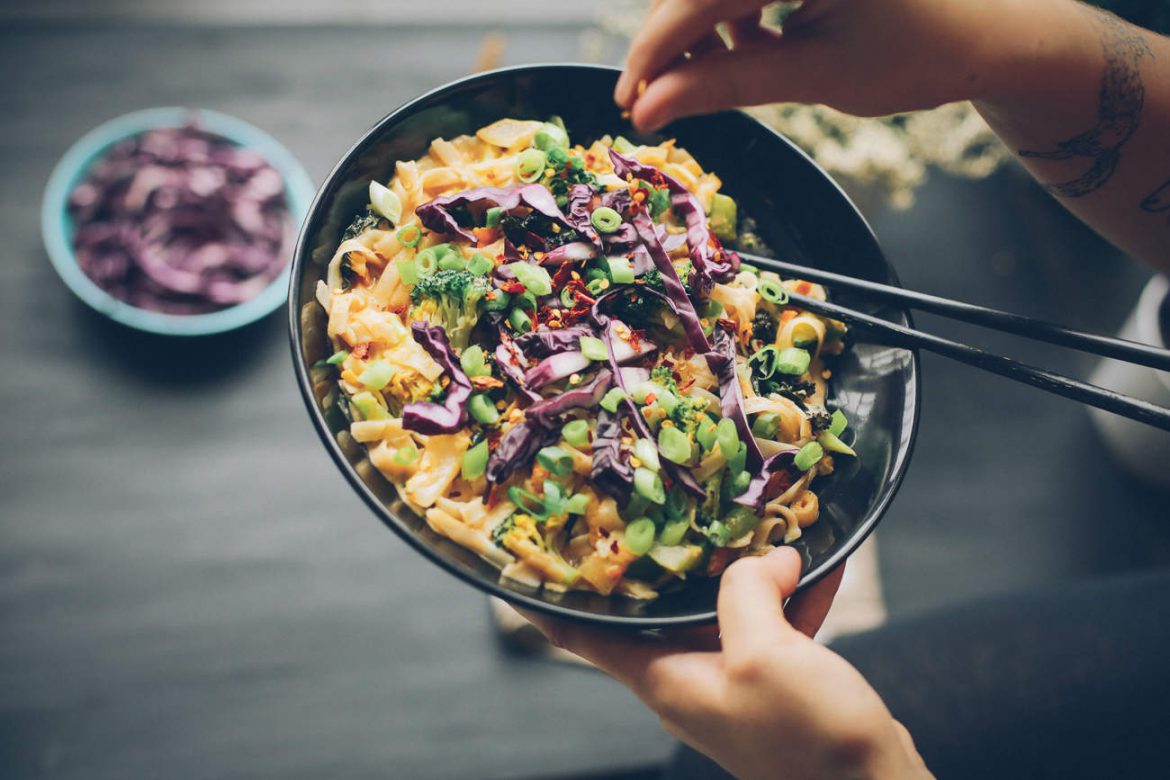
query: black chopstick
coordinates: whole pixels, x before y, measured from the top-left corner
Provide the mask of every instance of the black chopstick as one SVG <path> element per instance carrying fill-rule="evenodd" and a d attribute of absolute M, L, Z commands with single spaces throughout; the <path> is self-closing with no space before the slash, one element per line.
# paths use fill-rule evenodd
<path fill-rule="evenodd" d="M 799 308 L 845 322 L 876 336 L 879 342 L 892 346 L 906 348 L 920 348 L 1095 407 L 1165 430 L 1170 432 L 1170 409 L 1131 397 L 963 344 L 925 333 L 835 304 L 820 301 L 803 295 L 789 293 L 790 303 Z"/>
<path fill-rule="evenodd" d="M 1058 324 L 945 298 L 746 253 L 739 253 L 743 259 L 761 268 L 778 272 L 786 277 L 803 279 L 863 293 L 870 299 L 946 316 L 950 318 L 1039 340 L 1098 355 L 1170 372 L 1170 350 L 1130 341 L 1077 331 Z"/>

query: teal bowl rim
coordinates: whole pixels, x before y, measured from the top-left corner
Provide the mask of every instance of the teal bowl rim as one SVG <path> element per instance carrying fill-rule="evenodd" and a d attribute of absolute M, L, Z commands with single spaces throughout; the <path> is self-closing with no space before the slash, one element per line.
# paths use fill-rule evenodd
<path fill-rule="evenodd" d="M 203 314 L 170 314 L 145 310 L 115 298 L 96 284 L 79 268 L 72 247 L 74 224 L 67 207 L 68 196 L 87 173 L 96 159 L 117 142 L 155 128 L 178 127 L 194 116 L 203 128 L 262 155 L 282 176 L 290 214 L 298 230 L 306 217 L 317 187 L 291 152 L 271 136 L 248 122 L 213 110 L 187 107 L 159 107 L 132 112 L 102 123 L 78 139 L 60 159 L 49 178 L 42 202 L 41 217 L 42 236 L 50 262 L 67 287 L 81 300 L 97 312 L 130 328 L 163 335 L 180 336 L 198 336 L 225 332 L 242 327 L 266 316 L 286 302 L 294 244 L 287 246 L 288 261 L 279 276 L 257 296 L 227 309 Z"/>

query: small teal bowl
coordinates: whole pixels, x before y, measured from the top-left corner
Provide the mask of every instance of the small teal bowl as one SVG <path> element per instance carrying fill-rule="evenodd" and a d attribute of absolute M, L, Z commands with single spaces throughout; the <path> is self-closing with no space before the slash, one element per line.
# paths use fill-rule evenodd
<path fill-rule="evenodd" d="M 144 310 L 115 298 L 95 284 L 80 268 L 73 251 L 74 222 L 67 207 L 69 195 L 88 173 L 93 163 L 117 142 L 152 129 L 179 127 L 194 116 L 201 128 L 260 154 L 280 173 L 285 184 L 286 201 L 295 227 L 303 222 L 315 193 L 315 186 L 301 165 L 285 147 L 263 131 L 242 120 L 210 110 L 178 107 L 162 107 L 133 112 L 103 123 L 84 135 L 65 153 L 52 172 L 43 198 L 41 218 L 43 239 L 51 263 L 68 288 L 80 299 L 96 311 L 123 325 L 142 331 L 171 336 L 200 336 L 234 330 L 262 318 L 286 302 L 290 269 L 288 264 L 279 276 L 257 296 L 235 306 L 210 313 L 183 315 Z M 291 259 L 292 245 L 287 250 Z"/>

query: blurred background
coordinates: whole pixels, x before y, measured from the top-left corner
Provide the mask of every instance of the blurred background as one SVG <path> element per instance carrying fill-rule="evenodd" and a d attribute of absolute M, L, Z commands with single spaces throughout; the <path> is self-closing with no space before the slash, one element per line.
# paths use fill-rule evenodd
<path fill-rule="evenodd" d="M 589 669 L 517 650 L 498 630 L 484 597 L 420 558 L 380 525 L 351 491 L 313 434 L 293 380 L 283 309 L 238 332 L 196 340 L 148 336 L 112 324 L 75 299 L 52 271 L 43 250 L 38 216 L 41 195 L 55 162 L 81 134 L 109 118 L 140 108 L 181 104 L 219 110 L 254 123 L 288 147 L 318 183 L 344 151 L 381 116 L 418 94 L 485 66 L 572 60 L 618 64 L 642 8 L 638 3 L 474 2 L 179 0 L 0 1 L 0 233 L 7 239 L 0 270 L 0 776 L 26 778 L 217 777 L 650 778 L 673 743 L 625 689 Z M 915 459 L 846 600 L 861 616 L 838 630 L 919 614 L 980 596 L 1170 563 L 1165 494 L 1122 473 L 1105 454 L 1082 407 L 924 355 L 924 405 Z M 1150 274 L 1068 216 L 1020 171 L 966 106 L 931 113 L 863 124 L 816 108 L 766 108 L 756 112 L 809 149 L 856 197 L 906 286 L 1102 332 L 1117 331 Z M 922 315 L 917 326 L 1082 377 L 1091 360 Z M 1118 3 L 1134 20 L 1166 30 L 1164 3 Z"/>

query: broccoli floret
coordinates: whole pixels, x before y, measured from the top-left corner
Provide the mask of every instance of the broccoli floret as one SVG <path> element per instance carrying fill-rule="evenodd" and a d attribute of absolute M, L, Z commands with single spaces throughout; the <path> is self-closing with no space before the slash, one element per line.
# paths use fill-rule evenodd
<path fill-rule="evenodd" d="M 678 428 L 688 434 L 693 434 L 704 419 L 707 406 L 707 401 L 686 396 L 679 392 L 672 370 L 668 366 L 660 365 L 651 370 L 651 379 L 671 392 L 678 398 L 678 402 L 668 415 Z"/>
<path fill-rule="evenodd" d="M 810 416 L 810 424 L 814 434 L 829 428 L 832 421 L 832 415 L 826 409 L 819 407 L 812 407 L 807 410 Z"/>
<path fill-rule="evenodd" d="M 777 334 L 777 322 L 768 312 L 761 310 L 756 313 L 752 323 L 752 332 L 753 338 L 762 342 L 770 344 L 774 342 Z"/>
<path fill-rule="evenodd" d="M 502 522 L 497 525 L 491 532 L 491 537 L 494 543 L 501 548 L 505 548 L 504 540 L 513 530 L 516 526 L 516 520 L 517 514 L 510 515 Z"/>
<path fill-rule="evenodd" d="M 462 270 L 448 269 L 420 279 L 411 291 L 411 298 L 415 305 L 411 313 L 412 318 L 443 328 L 452 347 L 460 351 L 467 346 L 470 335 L 478 320 L 478 304 L 491 287 L 487 278 Z"/>
<path fill-rule="evenodd" d="M 544 180 L 547 187 L 557 200 L 558 204 L 563 208 L 562 199 L 567 203 L 568 192 L 574 184 L 587 184 L 596 189 L 599 185 L 596 176 L 587 170 L 585 161 L 581 158 L 570 154 L 561 147 L 554 147 L 546 152 L 548 165 L 553 171 L 552 175 Z"/>
<path fill-rule="evenodd" d="M 644 273 L 639 277 L 648 288 L 656 290 L 665 294 L 665 286 L 662 280 L 660 272 L 656 269 L 650 269 Z"/>
<path fill-rule="evenodd" d="M 390 223 L 378 213 L 367 207 L 365 212 L 356 216 L 342 234 L 342 241 L 348 240 L 354 238 L 370 229 L 387 229 Z"/>

